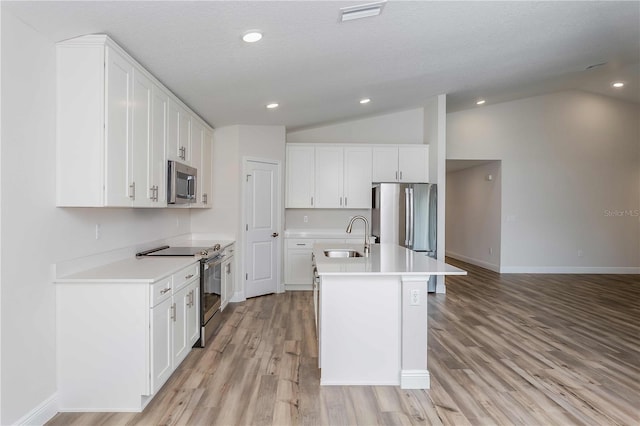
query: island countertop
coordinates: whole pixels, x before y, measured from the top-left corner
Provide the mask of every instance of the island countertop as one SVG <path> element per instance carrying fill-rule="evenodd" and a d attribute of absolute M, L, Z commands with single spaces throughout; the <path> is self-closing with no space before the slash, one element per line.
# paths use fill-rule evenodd
<path fill-rule="evenodd" d="M 402 276 L 447 275 L 467 275 L 466 271 L 429 257 L 424 253 L 416 252 L 394 244 L 384 243 L 382 244 L 371 244 L 371 252 L 368 257 L 338 258 L 329 258 L 324 255 L 324 250 L 333 249 L 352 249 L 364 254 L 363 244 L 320 244 L 314 245 L 313 254 L 318 274 L 322 276 L 337 275 L 398 275 Z"/>

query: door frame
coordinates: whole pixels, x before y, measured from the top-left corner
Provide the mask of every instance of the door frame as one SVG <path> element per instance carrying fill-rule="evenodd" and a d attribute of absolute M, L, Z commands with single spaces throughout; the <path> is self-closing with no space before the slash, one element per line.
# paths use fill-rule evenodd
<path fill-rule="evenodd" d="M 240 225 L 241 239 L 241 250 L 239 262 L 241 266 L 241 274 L 239 278 L 242 283 L 242 300 L 246 300 L 246 295 L 245 288 L 247 272 L 246 257 L 247 249 L 246 226 L 248 224 L 247 217 L 247 181 L 246 177 L 249 172 L 249 162 L 265 163 L 277 166 L 277 173 L 278 183 L 276 191 L 276 220 L 278 229 L 279 237 L 276 242 L 276 282 L 277 280 L 276 292 L 280 293 L 284 292 L 284 286 L 282 278 L 283 264 L 283 242 L 284 236 L 283 219 L 284 215 L 283 196 L 283 190 L 282 161 L 274 159 L 248 156 L 242 156 L 242 165 L 241 196 L 240 198 L 242 217 Z"/>

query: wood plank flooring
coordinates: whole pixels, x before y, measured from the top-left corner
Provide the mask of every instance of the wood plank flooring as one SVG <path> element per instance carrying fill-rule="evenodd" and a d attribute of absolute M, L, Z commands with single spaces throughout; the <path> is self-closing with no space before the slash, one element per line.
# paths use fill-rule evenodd
<path fill-rule="evenodd" d="M 292 292 L 255 298 L 227 309 L 225 326 L 206 349 L 195 349 L 142 413 L 59 413 L 48 425 L 406 425 L 412 424 L 447 425 L 576 425 L 640 425 L 640 277 L 636 275 L 555 275 L 499 274 L 448 258 L 448 262 L 469 271 L 469 276 L 447 278 L 447 295 L 429 295 L 428 363 L 431 376 L 431 390 L 402 390 L 396 387 L 320 387 L 311 292 Z"/>

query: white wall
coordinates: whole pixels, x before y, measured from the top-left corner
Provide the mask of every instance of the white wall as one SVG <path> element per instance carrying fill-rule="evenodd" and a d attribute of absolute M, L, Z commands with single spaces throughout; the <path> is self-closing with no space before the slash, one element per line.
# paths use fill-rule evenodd
<path fill-rule="evenodd" d="M 423 108 L 410 110 L 360 119 L 346 122 L 312 128 L 302 130 L 287 132 L 287 143 L 353 143 L 386 144 L 390 143 L 401 144 L 423 144 Z"/>
<path fill-rule="evenodd" d="M 190 232 L 189 210 L 105 209 L 55 208 L 55 46 L 3 9 L 1 25 L 2 80 L 1 108 L 2 114 L 0 183 L 2 196 L 0 233 L 2 240 L 0 287 L 1 361 L 1 413 L 0 424 L 11 424 L 22 419 L 56 393 L 55 314 L 55 287 L 52 283 L 52 265 L 62 261 L 184 234 Z M 95 240 L 95 224 L 102 224 L 102 239 Z"/>
<path fill-rule="evenodd" d="M 215 128 L 213 152 L 213 207 L 208 210 L 191 211 L 191 229 L 193 233 L 215 234 L 216 236 L 236 240 L 236 277 L 243 276 L 244 249 L 241 243 L 244 223 L 242 197 L 244 184 L 243 158 L 256 158 L 279 161 L 281 166 L 281 196 L 280 211 L 284 212 L 284 175 L 285 153 L 285 126 L 257 126 L 238 125 Z M 244 280 L 238 278 L 236 282 L 236 301 L 244 297 Z M 284 214 L 280 218 L 280 229 L 284 232 Z M 279 250 L 282 259 L 282 246 Z"/>
<path fill-rule="evenodd" d="M 447 174 L 446 199 L 446 255 L 498 272 L 500 271 L 501 219 L 501 190 L 500 161 L 493 161 L 485 164 L 456 171 Z M 492 179 L 488 180 L 489 174 Z"/>
<path fill-rule="evenodd" d="M 447 159 L 502 159 L 502 249 L 501 264 L 503 272 L 640 272 L 640 142 L 640 106 L 585 92 L 571 91 L 535 97 L 447 114 Z"/>

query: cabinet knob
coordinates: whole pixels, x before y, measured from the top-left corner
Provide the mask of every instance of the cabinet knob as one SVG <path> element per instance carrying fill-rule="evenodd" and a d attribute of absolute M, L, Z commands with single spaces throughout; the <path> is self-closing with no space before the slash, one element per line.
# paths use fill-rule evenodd
<path fill-rule="evenodd" d="M 272 234 L 272 238 L 273 236 L 274 238 L 279 236 L 279 233 L 275 232 Z"/>

